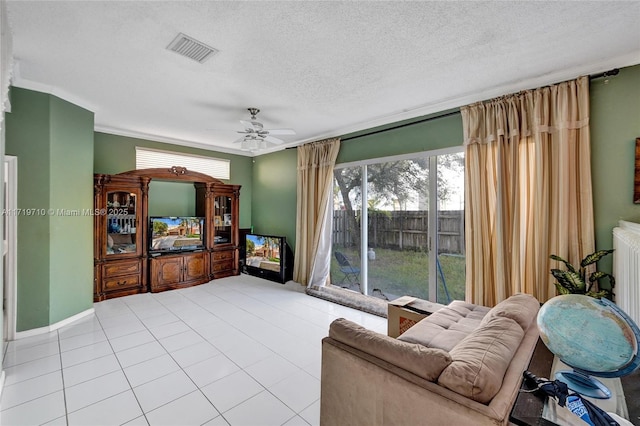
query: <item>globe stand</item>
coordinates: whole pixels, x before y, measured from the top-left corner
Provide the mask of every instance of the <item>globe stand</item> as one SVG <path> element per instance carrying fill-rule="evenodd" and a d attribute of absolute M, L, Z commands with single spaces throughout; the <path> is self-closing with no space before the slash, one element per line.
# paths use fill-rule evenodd
<path fill-rule="evenodd" d="M 600 381 L 590 376 L 574 370 L 575 371 L 561 371 L 556 373 L 556 379 L 566 383 L 569 388 L 575 392 L 581 395 L 598 399 L 607 399 L 611 398 L 611 391 Z"/>

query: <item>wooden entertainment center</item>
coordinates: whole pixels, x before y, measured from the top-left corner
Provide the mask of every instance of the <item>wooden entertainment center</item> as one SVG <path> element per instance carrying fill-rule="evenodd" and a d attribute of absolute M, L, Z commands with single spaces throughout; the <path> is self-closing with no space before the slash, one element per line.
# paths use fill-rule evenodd
<path fill-rule="evenodd" d="M 238 229 L 240 185 L 230 185 L 204 174 L 190 171 L 183 167 L 134 170 L 114 175 L 94 174 L 94 301 L 151 291 L 156 292 L 201 284 L 214 279 L 239 274 L 239 233 Z M 204 225 L 198 236 L 202 240 L 197 249 L 163 253 L 154 252 L 150 247 L 151 235 L 148 201 L 149 184 L 153 179 L 167 181 L 192 182 L 195 187 L 196 198 L 195 202 L 196 216 L 204 218 Z"/>

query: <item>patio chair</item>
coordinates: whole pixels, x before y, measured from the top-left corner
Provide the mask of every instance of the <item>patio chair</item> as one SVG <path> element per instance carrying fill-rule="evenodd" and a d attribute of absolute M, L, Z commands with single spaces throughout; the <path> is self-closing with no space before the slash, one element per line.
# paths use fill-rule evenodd
<path fill-rule="evenodd" d="M 359 279 L 360 272 L 360 268 L 358 267 L 351 266 L 347 258 L 340 252 L 337 251 L 334 253 L 340 267 L 340 270 L 344 275 L 340 283 L 341 285 L 346 279 L 350 285 L 355 285 L 360 286 Z"/>

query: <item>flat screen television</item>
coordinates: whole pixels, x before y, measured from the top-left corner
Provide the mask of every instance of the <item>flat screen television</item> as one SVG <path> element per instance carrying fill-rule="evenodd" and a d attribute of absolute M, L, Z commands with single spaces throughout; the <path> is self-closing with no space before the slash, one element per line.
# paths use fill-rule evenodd
<path fill-rule="evenodd" d="M 291 279 L 293 263 L 293 258 L 291 250 L 287 244 L 285 237 L 259 234 L 247 234 L 245 238 L 245 248 L 244 271 L 245 273 L 278 282 L 283 283 Z"/>
<path fill-rule="evenodd" d="M 173 217 L 166 216 L 162 217 L 150 217 L 149 235 L 150 233 L 149 250 L 150 253 L 163 253 L 198 250 L 204 248 L 205 218 L 192 216 L 186 217 Z"/>

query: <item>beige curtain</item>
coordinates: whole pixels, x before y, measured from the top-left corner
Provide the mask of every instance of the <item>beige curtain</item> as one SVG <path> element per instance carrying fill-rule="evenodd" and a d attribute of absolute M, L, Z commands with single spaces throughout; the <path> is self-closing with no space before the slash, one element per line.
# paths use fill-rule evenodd
<path fill-rule="evenodd" d="M 576 80 L 525 92 L 462 108 L 465 144 L 466 293 L 469 302 L 492 306 L 517 292 L 531 293 L 542 303 L 555 295 L 554 279 L 550 274 L 550 254 L 556 254 L 575 263 L 594 250 L 594 240 L 590 158 L 589 113 L 589 82 L 586 76 Z"/>
<path fill-rule="evenodd" d="M 323 232 L 331 223 L 328 215 L 333 185 L 333 171 L 340 145 L 340 138 L 333 138 L 304 145 L 298 147 L 296 244 L 293 277 L 294 281 L 308 286 L 317 287 L 325 285 L 329 277 L 330 254 L 330 244 L 331 232 Z"/>

